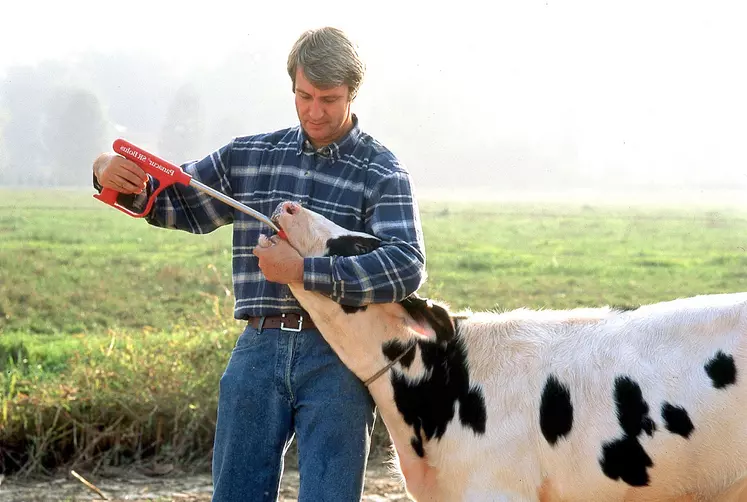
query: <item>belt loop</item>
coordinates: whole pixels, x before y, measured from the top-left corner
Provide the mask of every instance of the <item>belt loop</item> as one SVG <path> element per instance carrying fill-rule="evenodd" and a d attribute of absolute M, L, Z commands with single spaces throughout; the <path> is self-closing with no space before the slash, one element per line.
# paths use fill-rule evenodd
<path fill-rule="evenodd" d="M 260 319 L 258 327 L 258 334 L 261 334 L 266 317 L 267 316 L 261 316 Z"/>

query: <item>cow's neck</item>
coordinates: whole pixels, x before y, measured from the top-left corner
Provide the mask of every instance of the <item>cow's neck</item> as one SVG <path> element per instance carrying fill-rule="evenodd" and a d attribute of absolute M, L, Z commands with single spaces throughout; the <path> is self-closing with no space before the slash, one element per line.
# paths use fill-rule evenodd
<path fill-rule="evenodd" d="M 414 430 L 404 420 L 396 406 L 392 386 L 388 375 L 385 375 L 370 384 L 368 388 L 377 406 L 379 414 L 387 429 L 397 454 L 399 467 L 405 480 L 407 492 L 419 501 L 431 501 L 433 495 L 442 492 L 438 487 L 437 470 L 431 466 L 427 458 L 418 456 L 411 445 Z"/>
<path fill-rule="evenodd" d="M 388 363 L 382 352 L 382 341 L 392 334 L 392 328 L 401 329 L 404 333 L 410 328 L 406 312 L 398 304 L 372 304 L 364 311 L 348 314 L 343 311 L 338 303 L 318 293 L 305 290 L 302 283 L 293 283 L 288 286 L 301 305 L 311 316 L 322 335 L 345 365 L 363 382 Z M 399 463 L 409 491 L 419 500 L 428 500 L 425 494 L 434 493 L 436 480 L 435 470 L 430 467 L 426 459 L 418 456 L 410 445 L 414 430 L 405 422 L 396 405 L 388 371 L 372 382 L 368 388 L 391 438 L 399 459 Z M 398 318 L 401 314 L 402 322 L 392 322 L 393 317 Z"/>
<path fill-rule="evenodd" d="M 384 327 L 383 319 L 377 319 L 376 309 L 369 309 L 352 314 L 345 313 L 339 304 L 327 297 L 316 292 L 305 290 L 302 283 L 290 283 L 289 287 L 293 295 L 310 315 L 323 336 L 344 364 L 360 379 L 365 380 L 386 365 L 387 361 L 381 350 L 381 339 L 377 336 L 381 331 L 375 328 L 380 324 Z M 368 336 L 362 336 L 365 332 Z"/>

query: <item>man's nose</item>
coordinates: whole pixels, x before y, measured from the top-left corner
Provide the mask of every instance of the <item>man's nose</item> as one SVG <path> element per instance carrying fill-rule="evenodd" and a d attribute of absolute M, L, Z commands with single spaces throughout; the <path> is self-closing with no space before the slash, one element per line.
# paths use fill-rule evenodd
<path fill-rule="evenodd" d="M 324 113 L 321 103 L 315 100 L 313 100 L 310 107 L 309 115 L 312 120 L 317 120 L 323 117 Z"/>

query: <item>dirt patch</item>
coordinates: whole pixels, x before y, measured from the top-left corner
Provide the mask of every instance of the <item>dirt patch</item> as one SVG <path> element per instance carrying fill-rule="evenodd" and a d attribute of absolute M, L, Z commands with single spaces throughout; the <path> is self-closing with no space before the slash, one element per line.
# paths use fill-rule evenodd
<path fill-rule="evenodd" d="M 150 501 L 209 502 L 212 494 L 212 482 L 209 474 L 193 475 L 174 473 L 162 476 L 148 476 L 139 471 L 111 471 L 95 476 L 88 477 L 84 471 L 79 473 L 95 485 L 112 501 Z M 91 501 L 105 500 L 85 486 L 71 475 L 54 477 L 49 479 L 23 480 L 11 478 L 3 478 L 0 474 L 0 501 L 5 502 Z M 363 502 L 410 502 L 397 479 L 392 476 L 382 461 L 371 461 L 367 473 Z M 299 478 L 297 469 L 289 466 L 284 474 L 281 486 L 280 502 L 297 502 Z"/>

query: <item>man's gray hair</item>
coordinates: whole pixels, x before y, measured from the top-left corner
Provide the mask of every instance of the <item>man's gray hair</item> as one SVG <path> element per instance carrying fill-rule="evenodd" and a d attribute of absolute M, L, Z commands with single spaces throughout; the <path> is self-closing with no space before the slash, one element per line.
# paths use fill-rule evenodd
<path fill-rule="evenodd" d="M 292 82 L 294 93 L 297 68 L 301 67 L 306 78 L 314 86 L 321 89 L 335 87 L 345 84 L 349 86 L 349 100 L 353 100 L 357 94 L 365 72 L 365 65 L 357 51 L 356 47 L 343 31 L 332 27 L 324 27 L 318 29 L 305 31 L 298 39 L 289 53 L 287 64 L 287 70 Z"/>

